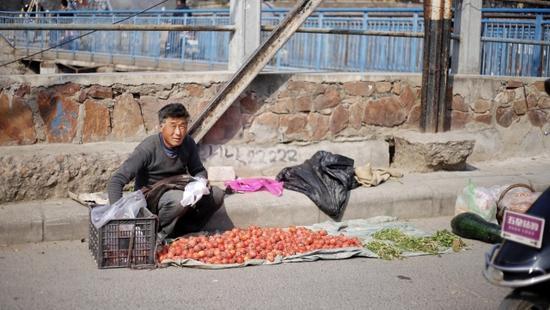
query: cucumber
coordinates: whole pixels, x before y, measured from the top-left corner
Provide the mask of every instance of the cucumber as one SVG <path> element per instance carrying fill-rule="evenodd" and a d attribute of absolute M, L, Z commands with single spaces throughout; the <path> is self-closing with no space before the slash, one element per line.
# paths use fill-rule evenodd
<path fill-rule="evenodd" d="M 499 225 L 488 222 L 478 215 L 470 212 L 467 212 L 456 215 L 451 221 L 451 226 L 453 233 L 463 238 L 479 240 L 488 243 L 498 243 L 502 241 L 501 230 Z"/>

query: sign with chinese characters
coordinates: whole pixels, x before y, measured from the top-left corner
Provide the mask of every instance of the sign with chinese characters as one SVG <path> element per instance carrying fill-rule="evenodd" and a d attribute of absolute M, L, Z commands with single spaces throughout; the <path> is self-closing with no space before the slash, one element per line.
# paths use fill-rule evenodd
<path fill-rule="evenodd" d="M 539 248 L 541 247 L 545 222 L 546 221 L 542 218 L 506 210 L 504 214 L 501 233 L 503 238 L 534 247 Z"/>

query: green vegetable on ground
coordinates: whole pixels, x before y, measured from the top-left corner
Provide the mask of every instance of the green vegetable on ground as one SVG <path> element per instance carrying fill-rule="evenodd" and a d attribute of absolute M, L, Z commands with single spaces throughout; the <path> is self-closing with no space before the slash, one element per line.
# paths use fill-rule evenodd
<path fill-rule="evenodd" d="M 488 243 L 498 243 L 502 241 L 500 226 L 485 220 L 480 216 L 474 213 L 467 212 L 456 215 L 451 221 L 451 226 L 453 233 L 464 238 L 479 240 Z"/>
<path fill-rule="evenodd" d="M 365 247 L 379 256 L 380 258 L 389 260 L 397 258 L 401 260 L 403 252 L 421 252 L 436 255 L 450 248 L 457 252 L 465 246 L 464 242 L 458 237 L 447 230 L 442 230 L 435 232 L 432 236 L 424 237 L 416 237 L 407 235 L 396 228 L 387 228 L 374 233 L 372 236 L 374 240 L 366 244 Z"/>

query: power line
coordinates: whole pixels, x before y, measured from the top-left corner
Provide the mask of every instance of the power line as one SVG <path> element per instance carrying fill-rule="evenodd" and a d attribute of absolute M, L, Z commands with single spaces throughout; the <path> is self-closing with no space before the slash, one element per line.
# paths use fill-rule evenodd
<path fill-rule="evenodd" d="M 76 37 L 72 37 L 61 42 L 55 45 L 45 49 L 39 51 L 34 53 L 14 60 L 0 65 L 0 68 L 23 60 L 48 51 L 54 49 L 63 45 L 91 34 L 96 32 L 99 30 L 92 30 Z M 112 24 L 117 24 L 144 13 L 170 0 L 164 0 L 155 4 L 139 12 L 117 21 Z"/>

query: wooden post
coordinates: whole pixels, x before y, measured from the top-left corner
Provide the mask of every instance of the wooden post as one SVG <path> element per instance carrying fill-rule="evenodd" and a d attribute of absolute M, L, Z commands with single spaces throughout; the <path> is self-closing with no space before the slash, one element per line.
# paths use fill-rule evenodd
<path fill-rule="evenodd" d="M 448 78 L 449 62 L 449 55 L 451 20 L 451 8 L 452 0 L 426 0 L 424 3 L 424 19 L 425 33 L 424 38 L 422 82 L 420 127 L 423 132 L 436 132 L 445 130 L 446 126 L 446 98 Z"/>

